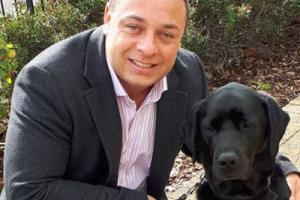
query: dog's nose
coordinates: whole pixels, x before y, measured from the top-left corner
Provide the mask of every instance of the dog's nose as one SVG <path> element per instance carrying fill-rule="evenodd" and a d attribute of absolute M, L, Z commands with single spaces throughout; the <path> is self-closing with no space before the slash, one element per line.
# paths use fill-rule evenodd
<path fill-rule="evenodd" d="M 237 154 L 233 152 L 224 152 L 220 154 L 218 158 L 217 162 L 219 166 L 219 167 L 223 168 L 227 168 L 232 169 L 238 167 L 239 162 L 239 158 Z"/>

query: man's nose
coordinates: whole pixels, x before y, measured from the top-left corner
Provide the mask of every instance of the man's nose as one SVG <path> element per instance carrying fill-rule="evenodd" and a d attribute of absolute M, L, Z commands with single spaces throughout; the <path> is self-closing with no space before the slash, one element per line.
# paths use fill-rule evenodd
<path fill-rule="evenodd" d="M 137 49 L 142 52 L 146 56 L 151 56 L 156 54 L 158 50 L 158 49 L 155 38 L 154 34 L 150 33 L 146 34 L 145 34 L 138 43 L 137 45 Z"/>

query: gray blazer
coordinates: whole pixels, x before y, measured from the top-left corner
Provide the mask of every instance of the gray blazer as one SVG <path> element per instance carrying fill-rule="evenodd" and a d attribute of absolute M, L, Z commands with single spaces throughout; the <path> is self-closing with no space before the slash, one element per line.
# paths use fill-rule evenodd
<path fill-rule="evenodd" d="M 14 87 L 9 125 L 7 133 L 4 166 L 4 172 L 5 188 L 7 199 L 18 200 L 30 200 L 34 199 L 53 200 L 98 200 L 102 199 L 109 200 L 126 199 L 131 200 L 146 199 L 146 194 L 136 191 L 121 187 L 116 187 L 122 142 L 122 134 L 121 123 L 111 78 L 107 66 L 105 55 L 105 36 L 101 27 L 86 31 L 58 43 L 45 50 L 24 67 L 19 74 Z M 162 96 L 157 105 L 157 117 L 154 150 L 149 176 L 147 181 L 149 194 L 157 198 L 164 196 L 164 188 L 167 182 L 175 158 L 182 146 L 182 135 L 180 126 L 196 100 L 200 100 L 206 96 L 207 90 L 206 78 L 199 58 L 194 54 L 185 50 L 180 50 L 172 71 L 167 75 L 168 89 Z"/>

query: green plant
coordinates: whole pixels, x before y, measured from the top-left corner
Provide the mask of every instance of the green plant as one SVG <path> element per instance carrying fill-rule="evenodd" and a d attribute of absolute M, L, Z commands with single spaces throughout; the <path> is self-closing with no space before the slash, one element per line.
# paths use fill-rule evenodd
<path fill-rule="evenodd" d="M 256 85 L 256 89 L 261 90 L 268 91 L 272 89 L 272 84 L 271 83 L 263 82 L 254 82 Z"/>
<path fill-rule="evenodd" d="M 207 43 L 207 38 L 204 36 L 203 36 L 201 32 L 196 30 L 193 24 L 189 24 L 189 28 L 186 30 L 183 38 L 181 44 L 182 42 L 182 47 L 190 50 L 199 54 L 203 54 Z"/>
<path fill-rule="evenodd" d="M 3 36 L 1 37 L 0 38 L 0 92 L 1 90 L 0 97 L 0 120 L 8 114 L 8 109 L 10 96 L 14 79 L 17 72 L 17 66 L 18 66 L 15 59 L 16 55 L 16 53 L 13 44 L 9 43 L 8 44 Z"/>
<path fill-rule="evenodd" d="M 0 32 L 5 33 L 9 41 L 12 41 L 15 45 L 18 56 L 17 61 L 22 67 L 40 52 L 54 43 L 81 31 L 96 26 L 94 23 L 89 24 L 84 22 L 84 17 L 77 8 L 71 5 L 65 0 L 58 0 L 54 2 L 50 1 L 45 5 L 45 11 L 43 12 L 39 3 L 35 7 L 35 14 L 33 15 L 27 12 L 25 5 L 22 3 L 18 3 L 19 11 L 17 17 L 6 17 L 5 22 L 0 24 Z"/>
<path fill-rule="evenodd" d="M 84 16 L 84 21 L 91 23 L 91 22 L 99 24 L 101 24 L 104 22 L 102 21 L 104 8 L 107 2 L 107 0 L 87 0 L 83 1 L 79 0 L 69 0 L 68 2 L 75 6 Z"/>
<path fill-rule="evenodd" d="M 231 60 L 237 57 L 243 57 L 240 53 L 242 48 L 250 48 L 261 49 L 265 48 L 265 44 L 272 44 L 278 36 L 282 33 L 283 27 L 295 17 L 300 14 L 300 0 L 291 0 L 283 1 L 273 0 L 265 1 L 247 0 L 243 1 L 231 0 L 222 1 L 218 0 L 195 0 L 191 2 L 191 8 L 190 23 L 193 24 L 192 30 L 198 30 L 193 32 L 194 36 L 188 36 L 192 38 L 197 38 L 197 34 L 201 33 L 201 37 L 205 38 L 205 45 L 201 47 L 201 51 L 197 52 L 197 53 L 202 55 L 206 63 L 212 63 L 212 65 L 217 65 L 222 64 L 225 66 L 226 61 Z"/>

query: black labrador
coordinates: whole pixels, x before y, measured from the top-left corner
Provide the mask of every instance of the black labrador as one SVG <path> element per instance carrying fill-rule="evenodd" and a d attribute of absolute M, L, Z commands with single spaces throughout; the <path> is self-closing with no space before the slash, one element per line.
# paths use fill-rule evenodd
<path fill-rule="evenodd" d="M 239 200 L 246 199 L 251 200 L 284 199 L 289 200 L 290 192 L 284 176 L 282 172 L 275 162 L 275 158 L 278 152 L 280 142 L 289 121 L 289 117 L 287 113 L 282 110 L 270 96 L 256 92 L 248 87 L 237 83 L 229 83 L 195 104 L 192 112 L 183 125 L 183 129 L 190 152 L 193 156 L 193 160 L 202 163 L 205 170 L 206 182 L 198 189 L 197 193 L 198 199 L 211 200 L 228 200 L 235 199 Z"/>

